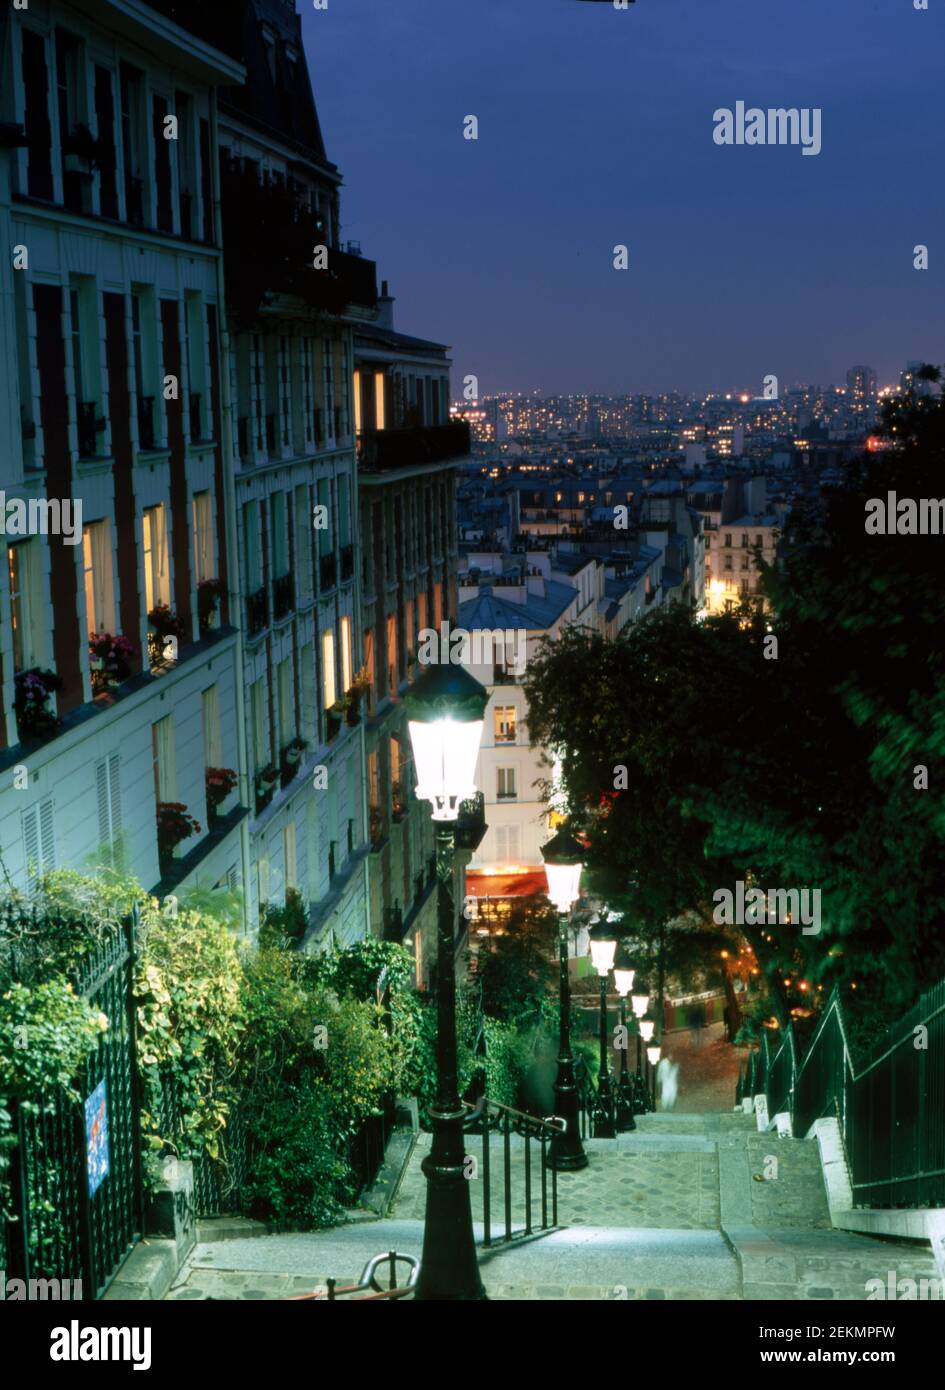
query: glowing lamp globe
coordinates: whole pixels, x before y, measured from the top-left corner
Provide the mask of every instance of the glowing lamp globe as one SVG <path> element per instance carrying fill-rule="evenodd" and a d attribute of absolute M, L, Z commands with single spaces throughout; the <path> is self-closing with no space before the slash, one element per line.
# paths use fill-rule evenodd
<path fill-rule="evenodd" d="M 612 928 L 605 922 L 598 919 L 597 923 L 591 929 L 588 934 L 590 952 L 594 969 L 599 976 L 606 976 L 609 972 L 613 965 L 617 947 L 617 938 Z"/>
<path fill-rule="evenodd" d="M 584 847 L 562 827 L 541 849 L 548 889 L 548 897 L 560 913 L 569 913 L 579 896 L 580 877 L 584 861 Z"/>
<path fill-rule="evenodd" d="M 657 1043 L 646 1047 L 647 1059 L 651 1066 L 656 1066 L 660 1059 L 661 1048 Z"/>
<path fill-rule="evenodd" d="M 615 986 L 618 994 L 625 999 L 632 989 L 635 973 L 632 960 L 625 948 L 621 947 L 617 954 L 614 964 L 614 972 Z"/>
<path fill-rule="evenodd" d="M 488 697 L 486 689 L 459 665 L 437 664 L 428 667 L 407 692 L 404 700 L 417 778 L 416 796 L 431 802 L 433 820 L 452 821 L 458 818 L 460 802 L 476 795 L 474 779 Z"/>
<path fill-rule="evenodd" d="M 646 1012 L 649 1005 L 649 994 L 644 992 L 634 993 L 631 997 L 631 1002 L 633 1011 L 636 1018 L 642 1019 Z M 642 986 L 639 983 L 637 988 L 642 990 Z"/>
<path fill-rule="evenodd" d="M 640 1034 L 644 1042 L 649 1043 L 652 1038 L 655 1027 L 655 1021 L 647 1019 L 641 1019 L 639 1023 Z"/>

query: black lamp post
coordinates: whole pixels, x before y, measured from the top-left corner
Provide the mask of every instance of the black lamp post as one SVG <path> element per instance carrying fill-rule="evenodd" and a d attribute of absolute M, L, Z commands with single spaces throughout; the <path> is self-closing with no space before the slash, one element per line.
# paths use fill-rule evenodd
<path fill-rule="evenodd" d="M 587 1167 L 588 1160 L 581 1143 L 578 1100 L 570 1038 L 569 929 L 570 912 L 579 895 L 580 876 L 584 857 L 584 847 L 562 827 L 541 849 L 548 886 L 548 895 L 558 911 L 559 944 L 559 1049 L 554 1090 L 556 1115 L 565 1121 L 565 1130 L 552 1136 L 549 1153 L 549 1165 L 560 1171 L 574 1171 Z"/>
<path fill-rule="evenodd" d="M 474 777 L 488 695 L 484 687 L 458 665 L 430 665 L 404 696 L 417 779 L 416 796 L 431 802 L 435 830 L 438 895 L 436 985 L 437 1001 L 437 1096 L 429 1112 L 432 1130 L 431 1151 L 421 1164 L 428 1183 L 422 1256 L 415 1298 L 422 1301 L 479 1300 L 487 1298 L 479 1274 L 472 1220 L 469 1183 L 465 1175 L 464 1112 L 458 1089 L 457 1065 L 453 874 L 455 827 L 460 801 L 475 795 Z"/>
<path fill-rule="evenodd" d="M 635 1111 L 641 1114 L 653 1109 L 649 1099 L 648 1090 L 642 1073 L 642 1044 L 645 1040 L 641 1026 L 641 1021 L 646 1013 L 649 1005 L 649 995 L 647 986 L 638 980 L 631 998 L 631 1002 L 636 1022 L 636 1072 L 633 1079 Z"/>
<path fill-rule="evenodd" d="M 644 1069 L 644 1090 L 648 1110 L 655 1111 L 656 1106 L 655 1095 L 655 1068 L 660 1056 L 660 1049 L 658 1044 L 654 1044 L 655 1021 L 647 1017 L 637 1019 L 637 1026 L 640 1037 L 645 1048 L 648 1067 Z"/>
<path fill-rule="evenodd" d="M 620 997 L 620 1020 L 623 1044 L 620 1053 L 619 1075 L 616 1086 L 616 1122 L 618 1131 L 624 1132 L 636 1130 L 634 1089 L 628 1065 L 627 1056 L 630 1036 L 627 1027 L 627 996 L 632 988 L 635 972 L 632 961 L 625 947 L 620 947 L 614 965 L 615 986 Z"/>
<path fill-rule="evenodd" d="M 599 976 L 600 994 L 600 1050 L 598 1088 L 592 1116 L 592 1133 L 595 1138 L 616 1138 L 616 1122 L 614 1097 L 608 1060 L 607 978 L 614 961 L 617 944 L 616 934 L 606 920 L 599 919 L 589 932 L 589 942 L 593 965 Z"/>

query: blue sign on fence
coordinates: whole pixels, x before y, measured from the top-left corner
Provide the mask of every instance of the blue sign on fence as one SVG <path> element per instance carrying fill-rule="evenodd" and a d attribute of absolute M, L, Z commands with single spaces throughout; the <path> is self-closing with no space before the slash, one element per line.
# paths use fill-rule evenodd
<path fill-rule="evenodd" d="M 93 1196 L 109 1171 L 109 1152 L 108 1117 L 105 1079 L 103 1079 L 85 1100 L 85 1120 L 87 1151 L 87 1171 L 89 1195 Z"/>

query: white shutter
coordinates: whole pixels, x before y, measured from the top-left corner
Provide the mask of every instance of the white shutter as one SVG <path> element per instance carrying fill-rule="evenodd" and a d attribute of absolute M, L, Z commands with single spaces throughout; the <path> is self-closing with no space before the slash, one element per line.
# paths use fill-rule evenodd
<path fill-rule="evenodd" d="M 48 799 L 40 804 L 39 820 L 40 824 L 40 843 L 43 869 L 46 873 L 56 868 L 55 853 L 55 839 L 53 809 L 53 799 Z"/>
<path fill-rule="evenodd" d="M 108 774 L 111 820 L 111 834 L 113 843 L 121 832 L 122 826 L 120 786 L 120 754 L 116 753 L 109 756 L 108 763 Z"/>
<path fill-rule="evenodd" d="M 37 807 L 34 806 L 23 812 L 23 828 L 24 854 L 27 878 L 31 883 L 35 881 L 40 871 L 39 851 L 38 816 Z"/>
<path fill-rule="evenodd" d="M 42 874 L 56 868 L 53 800 L 49 798 L 24 811 L 22 820 L 26 874 L 30 883 L 35 883 Z"/>
<path fill-rule="evenodd" d="M 107 761 L 104 760 L 96 765 L 96 785 L 98 820 L 98 837 L 100 845 L 110 845 L 111 836 Z"/>

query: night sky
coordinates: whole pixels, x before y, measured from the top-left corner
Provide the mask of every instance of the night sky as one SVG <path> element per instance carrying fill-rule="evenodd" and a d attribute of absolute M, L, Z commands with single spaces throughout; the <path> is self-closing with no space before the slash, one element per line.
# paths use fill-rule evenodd
<path fill-rule="evenodd" d="M 331 0 L 325 12 L 301 0 L 304 32 L 328 154 L 344 172 L 343 234 L 360 242 L 397 297 L 396 327 L 453 345 L 455 391 L 465 373 L 478 373 L 481 389 L 561 392 L 762 390 L 762 376 L 773 371 L 782 384 L 842 382 L 849 365 L 868 362 L 890 383 L 908 358 L 944 361 L 945 133 L 945 2 L 916 13 L 910 0 L 639 0 L 626 11 L 575 0 Z M 823 150 L 816 158 L 795 147 L 718 147 L 713 142 L 713 111 L 739 101 L 762 107 L 821 107 Z M 612 247 L 629 245 L 630 271 L 612 270 Z M 912 269 L 912 247 L 929 244 L 930 270 Z M 479 116 L 479 141 L 463 139 L 463 117 Z"/>

